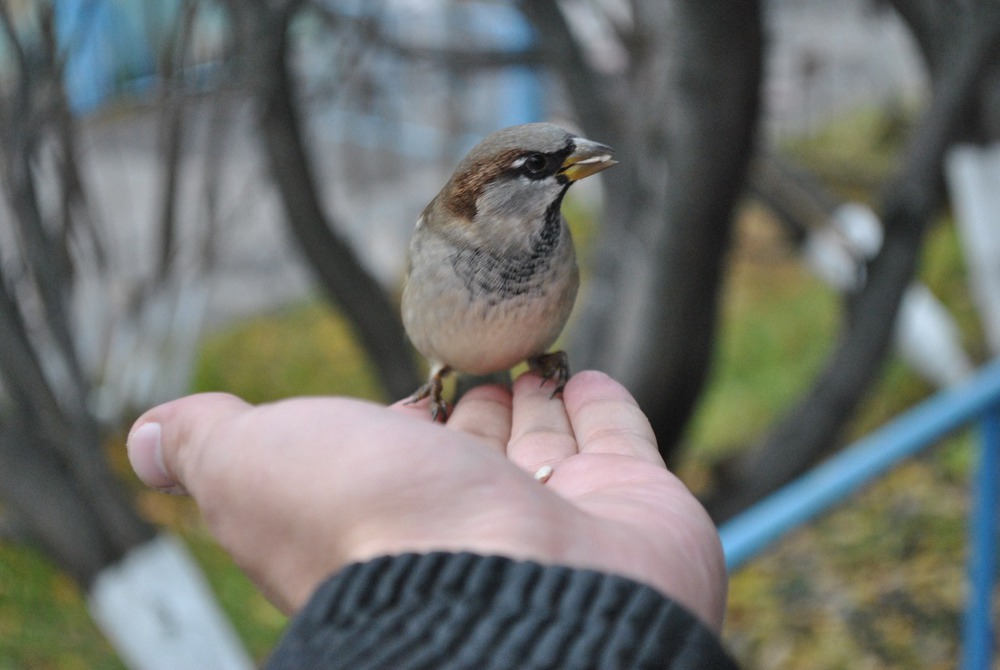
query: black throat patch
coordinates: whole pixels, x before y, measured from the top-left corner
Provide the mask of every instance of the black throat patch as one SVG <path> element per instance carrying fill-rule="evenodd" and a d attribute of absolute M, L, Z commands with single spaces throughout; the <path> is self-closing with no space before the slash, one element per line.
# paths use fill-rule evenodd
<path fill-rule="evenodd" d="M 553 259 L 553 253 L 559 244 L 562 233 L 561 202 L 570 184 L 567 183 L 553 203 L 546 209 L 544 222 L 540 230 L 533 236 L 531 244 L 527 250 L 501 252 L 479 248 L 468 248 L 459 250 L 450 259 L 456 275 L 462 279 L 466 288 L 473 298 L 486 298 L 491 305 L 537 290 L 544 280 Z"/>

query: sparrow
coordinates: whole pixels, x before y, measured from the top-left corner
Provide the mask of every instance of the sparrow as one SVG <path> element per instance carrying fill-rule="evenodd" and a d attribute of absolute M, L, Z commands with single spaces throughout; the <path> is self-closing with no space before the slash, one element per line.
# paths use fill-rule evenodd
<path fill-rule="evenodd" d="M 429 379 L 408 400 L 412 403 L 429 397 L 432 419 L 446 421 L 448 409 L 442 398 L 442 379 L 452 372 L 480 375 L 507 370 L 523 361 L 542 374 L 543 382 L 554 381 L 553 397 L 563 389 L 570 375 L 566 352 L 550 351 L 572 311 L 580 281 L 573 242 L 560 206 L 571 184 L 614 165 L 612 149 L 548 123 L 532 123 L 502 129 L 487 136 L 459 163 L 452 176 L 419 217 L 409 246 L 406 278 L 401 303 L 403 324 L 410 340 L 431 365 Z"/>

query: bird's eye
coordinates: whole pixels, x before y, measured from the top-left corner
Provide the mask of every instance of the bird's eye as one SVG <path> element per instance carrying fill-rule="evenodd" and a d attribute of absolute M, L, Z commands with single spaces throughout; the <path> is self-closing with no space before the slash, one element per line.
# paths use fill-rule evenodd
<path fill-rule="evenodd" d="M 529 155 L 524 159 L 523 166 L 527 174 L 534 176 L 540 175 L 545 171 L 548 164 L 548 160 L 544 154 L 536 153 Z"/>

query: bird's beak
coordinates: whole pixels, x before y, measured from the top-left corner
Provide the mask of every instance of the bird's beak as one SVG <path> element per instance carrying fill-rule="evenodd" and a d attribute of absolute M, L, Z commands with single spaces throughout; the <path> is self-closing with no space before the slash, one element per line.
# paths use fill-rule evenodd
<path fill-rule="evenodd" d="M 612 159 L 613 150 L 605 145 L 577 137 L 574 141 L 576 148 L 564 161 L 558 173 L 564 175 L 570 180 L 574 181 L 582 179 L 615 165 L 618 162 Z"/>

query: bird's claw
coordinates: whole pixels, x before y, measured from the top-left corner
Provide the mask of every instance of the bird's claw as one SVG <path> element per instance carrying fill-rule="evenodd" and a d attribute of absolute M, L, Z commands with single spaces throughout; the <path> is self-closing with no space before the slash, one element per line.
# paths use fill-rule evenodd
<path fill-rule="evenodd" d="M 407 400 L 404 404 L 413 404 L 430 397 L 430 410 L 432 421 L 445 423 L 449 414 L 448 403 L 442 398 L 443 384 L 442 378 L 449 370 L 446 368 L 433 372 L 430 379 L 416 390 Z"/>
<path fill-rule="evenodd" d="M 431 417 L 433 422 L 445 423 L 450 415 L 450 409 L 447 402 L 440 398 L 431 402 Z"/>
<path fill-rule="evenodd" d="M 566 352 L 558 350 L 529 359 L 529 367 L 533 370 L 539 372 L 542 377 L 542 385 L 550 381 L 555 381 L 556 386 L 549 398 L 553 398 L 562 393 L 570 377 L 570 371 Z"/>

